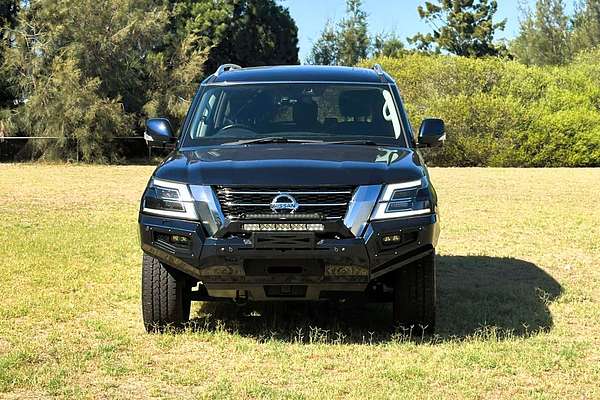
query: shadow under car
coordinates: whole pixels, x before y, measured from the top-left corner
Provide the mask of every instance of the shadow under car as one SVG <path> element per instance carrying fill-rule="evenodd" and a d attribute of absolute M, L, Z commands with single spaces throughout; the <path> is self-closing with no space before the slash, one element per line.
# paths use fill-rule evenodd
<path fill-rule="evenodd" d="M 523 336 L 551 329 L 553 322 L 548 305 L 562 293 L 562 288 L 558 282 L 533 263 L 517 259 L 482 256 L 461 256 L 446 255 L 437 257 L 437 280 L 438 286 L 436 336 L 441 339 L 464 338 L 488 328 L 495 328 L 497 333 Z M 193 328 L 208 330 L 224 330 L 260 340 L 270 339 L 297 342 L 324 341 L 328 342 L 359 343 L 385 342 L 408 334 L 413 338 L 420 338 L 419 327 L 415 327 L 411 330 L 390 326 L 391 316 L 391 304 L 348 301 L 343 303 L 331 302 L 281 302 L 251 303 L 243 307 L 230 303 L 203 303 L 191 322 Z"/>

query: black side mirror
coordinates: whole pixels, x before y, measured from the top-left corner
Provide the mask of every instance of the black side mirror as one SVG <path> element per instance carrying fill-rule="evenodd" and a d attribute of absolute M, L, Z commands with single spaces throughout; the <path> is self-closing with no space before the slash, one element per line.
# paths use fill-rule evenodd
<path fill-rule="evenodd" d="M 165 118 L 153 118 L 146 120 L 146 130 L 144 134 L 144 137 L 147 142 L 149 146 L 160 146 L 166 144 L 171 144 L 175 142 L 175 137 L 173 133 L 172 127 L 169 120 Z"/>
<path fill-rule="evenodd" d="M 418 147 L 438 147 L 442 145 L 446 138 L 444 121 L 440 119 L 424 119 L 420 127 L 418 138 Z"/>

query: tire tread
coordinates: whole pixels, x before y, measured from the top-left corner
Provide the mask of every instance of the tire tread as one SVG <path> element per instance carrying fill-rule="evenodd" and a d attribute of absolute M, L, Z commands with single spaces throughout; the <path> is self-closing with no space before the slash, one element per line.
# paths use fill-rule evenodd
<path fill-rule="evenodd" d="M 145 254 L 144 253 L 142 263 L 142 311 L 145 328 L 149 332 L 163 331 L 168 326 L 179 328 L 189 320 L 189 313 L 191 301 L 190 294 L 191 288 L 184 276 L 177 271 L 161 263 L 155 258 Z"/>
<path fill-rule="evenodd" d="M 432 253 L 413 263 L 402 267 L 396 274 L 394 292 L 394 305 L 393 310 L 394 324 L 402 326 L 406 328 L 419 328 L 423 327 L 427 333 L 433 333 L 435 326 L 436 290 L 435 271 L 435 252 Z"/>

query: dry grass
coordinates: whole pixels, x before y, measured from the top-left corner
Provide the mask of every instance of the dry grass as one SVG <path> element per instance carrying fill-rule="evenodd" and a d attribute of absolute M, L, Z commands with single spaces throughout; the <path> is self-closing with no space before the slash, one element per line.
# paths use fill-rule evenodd
<path fill-rule="evenodd" d="M 140 256 L 136 227 L 138 198 L 153 168 L 44 165 L 0 165 L 0 305 L 0 398 L 76 397 L 115 398 L 324 398 L 600 398 L 600 209 L 595 202 L 600 189 L 600 170 L 432 169 L 432 176 L 442 203 L 443 231 L 439 248 L 439 335 L 423 340 L 405 333 L 385 330 L 389 309 L 381 306 L 341 306 L 269 305 L 259 308 L 260 316 L 239 315 L 236 309 L 222 305 L 200 305 L 195 308 L 195 327 L 182 334 L 145 335 L 139 313 Z"/>

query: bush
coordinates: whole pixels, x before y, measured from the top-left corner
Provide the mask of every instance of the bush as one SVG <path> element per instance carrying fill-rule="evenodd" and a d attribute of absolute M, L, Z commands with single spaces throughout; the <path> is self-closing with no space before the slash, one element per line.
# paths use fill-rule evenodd
<path fill-rule="evenodd" d="M 522 166 L 526 167 L 567 166 L 573 167 L 600 166 L 600 62 L 600 50 L 583 54 L 571 65 L 560 67 L 529 67 L 513 61 L 497 59 L 476 59 L 438 55 L 410 54 L 397 58 L 379 58 L 364 64 L 379 63 L 395 78 L 404 100 L 415 131 L 423 117 L 442 117 L 447 123 L 448 140 L 445 148 L 424 152 L 431 164 L 443 166 Z"/>

